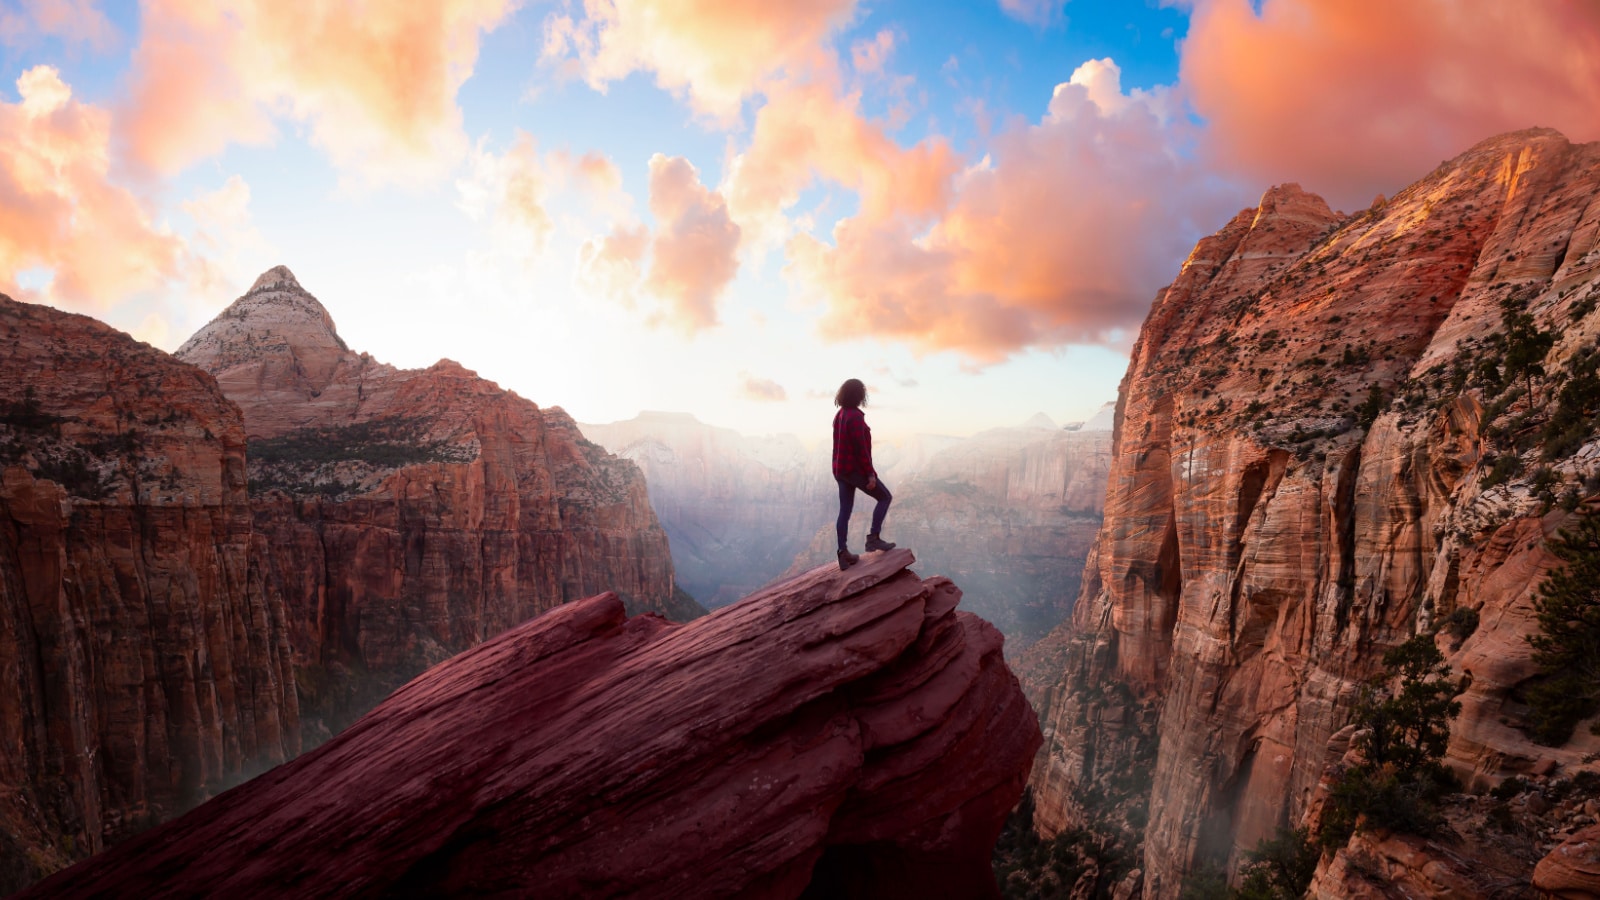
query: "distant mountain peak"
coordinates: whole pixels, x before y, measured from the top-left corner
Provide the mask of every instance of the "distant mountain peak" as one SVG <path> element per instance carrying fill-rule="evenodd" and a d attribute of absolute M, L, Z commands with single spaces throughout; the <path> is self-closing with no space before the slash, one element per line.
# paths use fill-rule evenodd
<path fill-rule="evenodd" d="M 239 365 L 279 356 L 288 361 L 285 365 L 317 383 L 325 379 L 335 364 L 349 352 L 326 308 L 301 286 L 288 267 L 280 265 L 263 272 L 246 292 L 188 339 L 175 353 L 179 358 L 216 374 Z"/>
<path fill-rule="evenodd" d="M 1030 428 L 1041 428 L 1055 430 L 1060 426 L 1044 412 L 1038 412 L 1023 422 L 1021 427 Z"/>
<path fill-rule="evenodd" d="M 286 265 L 276 265 L 258 276 L 246 295 L 268 290 L 292 290 L 304 292 L 302 288 L 292 272 Z"/>

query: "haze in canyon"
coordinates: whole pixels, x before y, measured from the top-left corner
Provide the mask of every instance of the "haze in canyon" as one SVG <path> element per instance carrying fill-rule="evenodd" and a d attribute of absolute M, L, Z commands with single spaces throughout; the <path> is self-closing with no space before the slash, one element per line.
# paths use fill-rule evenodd
<path fill-rule="evenodd" d="M 962 583 L 967 607 L 997 625 L 1007 637 L 1007 653 L 1015 653 L 1064 620 L 1076 595 L 1089 542 L 1099 526 L 1111 439 L 1111 403 L 1091 419 L 1061 427 L 1040 413 L 1019 426 L 990 430 L 964 438 L 930 435 L 874 443 L 874 464 L 894 493 L 885 536 L 915 550 L 923 564 Z M 838 487 L 831 475 L 831 445 L 791 434 L 751 437 L 705 425 L 687 414 L 645 413 L 633 419 L 605 425 L 580 425 L 585 434 L 608 450 L 639 465 L 649 485 L 652 506 L 669 536 L 679 583 L 712 608 L 728 604 L 781 576 L 796 573 L 834 558 Z M 858 550 L 867 531 L 873 503 L 859 497 L 851 527 L 852 543 Z"/>

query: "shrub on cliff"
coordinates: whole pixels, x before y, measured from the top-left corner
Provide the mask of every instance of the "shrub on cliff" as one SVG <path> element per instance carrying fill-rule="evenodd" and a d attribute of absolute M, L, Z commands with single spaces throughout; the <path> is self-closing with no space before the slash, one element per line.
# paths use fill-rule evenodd
<path fill-rule="evenodd" d="M 1540 583 L 1535 605 L 1540 631 L 1526 638 L 1534 650 L 1533 658 L 1544 679 L 1530 690 L 1531 726 L 1536 741 L 1550 745 L 1565 744 L 1578 722 L 1600 709 L 1600 509 L 1590 507 L 1571 530 L 1563 529 L 1547 546 L 1562 562 Z"/>
<path fill-rule="evenodd" d="M 1453 699 L 1461 687 L 1452 679 L 1431 634 L 1415 636 L 1384 655 L 1385 675 L 1366 685 L 1351 717 L 1358 729 L 1355 745 L 1363 761 L 1344 770 L 1334 783 L 1324 810 L 1318 838 L 1323 847 L 1342 847 L 1358 828 L 1374 827 L 1427 835 L 1435 832 L 1444 823 L 1436 807 L 1440 797 L 1455 787 L 1453 775 L 1441 763 L 1449 738 L 1449 721 L 1460 713 L 1461 704 Z"/>
<path fill-rule="evenodd" d="M 1065 900 L 1070 897 L 1109 898 L 1117 883 L 1133 866 L 1133 855 L 1124 848 L 1116 837 L 1079 828 L 1066 829 L 1051 838 L 1042 838 L 1033 829 L 1034 799 L 1029 788 L 1018 807 L 1010 816 L 996 843 L 993 855 L 993 866 L 998 887 L 1006 900 Z"/>
<path fill-rule="evenodd" d="M 1280 829 L 1274 837 L 1260 841 L 1255 849 L 1245 854 L 1240 887 L 1233 896 L 1239 900 L 1294 900 L 1304 896 L 1315 872 L 1321 850 L 1312 840 L 1308 829 L 1301 828 L 1292 830 Z"/>
<path fill-rule="evenodd" d="M 1241 880 L 1238 888 L 1230 888 L 1223 872 L 1216 867 L 1202 867 L 1185 878 L 1178 900 L 1297 900 L 1306 894 L 1320 857 L 1320 849 L 1305 828 L 1291 830 L 1280 828 L 1273 838 L 1260 840 L 1254 849 L 1243 854 L 1240 870 Z"/>

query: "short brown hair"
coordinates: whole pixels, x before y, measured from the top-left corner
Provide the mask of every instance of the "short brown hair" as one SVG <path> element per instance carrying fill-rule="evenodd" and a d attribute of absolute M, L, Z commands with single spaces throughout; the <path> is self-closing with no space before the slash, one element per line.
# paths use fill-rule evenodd
<path fill-rule="evenodd" d="M 835 405 L 841 407 L 858 408 L 867 404 L 867 392 L 863 382 L 858 379 L 852 378 L 845 381 L 837 391 L 834 401 Z"/>

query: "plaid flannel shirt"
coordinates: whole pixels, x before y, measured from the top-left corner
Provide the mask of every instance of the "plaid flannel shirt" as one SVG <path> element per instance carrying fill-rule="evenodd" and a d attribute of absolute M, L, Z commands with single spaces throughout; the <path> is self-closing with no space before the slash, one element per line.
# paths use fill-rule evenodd
<path fill-rule="evenodd" d="M 872 463 L 870 427 L 866 424 L 864 415 L 859 408 L 843 407 L 836 414 L 833 425 L 834 444 L 832 465 L 834 475 L 839 477 L 858 476 L 862 478 L 876 478 Z"/>

